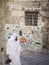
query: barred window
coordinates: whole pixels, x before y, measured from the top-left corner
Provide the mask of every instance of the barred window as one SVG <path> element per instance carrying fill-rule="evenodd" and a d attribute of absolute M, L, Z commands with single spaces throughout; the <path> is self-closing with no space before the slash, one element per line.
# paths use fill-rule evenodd
<path fill-rule="evenodd" d="M 38 12 L 36 11 L 26 11 L 25 13 L 25 17 L 26 25 L 37 26 L 38 16 Z"/>

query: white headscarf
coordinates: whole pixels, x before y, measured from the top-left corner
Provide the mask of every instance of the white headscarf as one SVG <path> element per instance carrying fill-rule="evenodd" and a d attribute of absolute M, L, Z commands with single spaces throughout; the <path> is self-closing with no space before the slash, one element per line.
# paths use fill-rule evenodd
<path fill-rule="evenodd" d="M 16 37 L 17 37 L 19 41 L 19 35 L 15 33 L 11 36 L 10 40 L 13 40 L 14 41 Z"/>

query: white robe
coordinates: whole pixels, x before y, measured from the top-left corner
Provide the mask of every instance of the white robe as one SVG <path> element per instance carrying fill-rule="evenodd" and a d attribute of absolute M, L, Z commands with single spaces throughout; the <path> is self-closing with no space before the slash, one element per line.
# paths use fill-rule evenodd
<path fill-rule="evenodd" d="M 21 48 L 20 43 L 19 45 L 19 40 L 17 41 L 15 41 L 15 38 L 11 38 L 10 40 L 9 38 L 7 45 L 6 54 L 9 54 L 9 58 L 13 61 L 9 64 L 12 65 L 21 65 L 20 58 L 20 52 L 22 51 Z"/>

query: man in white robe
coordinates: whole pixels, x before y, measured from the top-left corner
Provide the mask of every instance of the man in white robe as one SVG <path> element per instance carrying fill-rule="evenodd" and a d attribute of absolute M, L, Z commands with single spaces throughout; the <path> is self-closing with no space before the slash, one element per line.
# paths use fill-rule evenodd
<path fill-rule="evenodd" d="M 20 53 L 22 50 L 20 44 L 19 39 L 17 34 L 13 34 L 11 38 L 9 39 L 7 43 L 6 54 L 10 56 L 8 57 L 13 61 L 9 64 L 12 65 L 21 65 L 20 58 Z"/>

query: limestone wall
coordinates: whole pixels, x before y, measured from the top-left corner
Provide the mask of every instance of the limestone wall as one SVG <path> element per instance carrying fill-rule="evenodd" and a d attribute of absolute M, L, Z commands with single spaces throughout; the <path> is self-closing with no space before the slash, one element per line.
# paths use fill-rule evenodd
<path fill-rule="evenodd" d="M 5 57 L 5 42 L 6 44 L 5 39 L 5 31 L 4 27 L 5 23 L 5 3 L 1 1 L 0 2 L 0 65 L 4 65 Z"/>
<path fill-rule="evenodd" d="M 39 1 L 38 3 L 34 2 L 29 1 L 31 2 L 11 2 L 13 1 L 5 3 L 7 4 L 8 11 L 6 11 L 6 16 L 5 21 L 6 23 L 5 24 L 6 36 L 5 37 L 7 41 L 8 39 L 13 33 L 17 33 L 19 36 L 19 32 L 21 29 L 22 33 L 22 36 L 26 38 L 28 44 L 29 43 L 35 44 L 37 43 L 35 42 L 41 43 L 38 45 L 42 46 L 43 44 L 43 36 L 42 27 L 44 26 L 44 22 L 42 21 L 42 17 L 39 13 L 38 16 L 38 23 L 37 21 L 38 25 L 36 26 L 26 26 L 25 23 L 26 22 L 25 19 L 25 11 L 33 11 L 37 9 L 38 10 L 42 10 L 41 6 L 40 8 L 39 5 Z M 34 46 L 36 47 L 37 45 Z M 41 2 L 40 1 L 40 3 L 41 3 Z M 32 32 L 33 32 L 33 33 L 32 34 Z M 38 46 L 38 48 L 39 48 L 39 47 Z"/>

